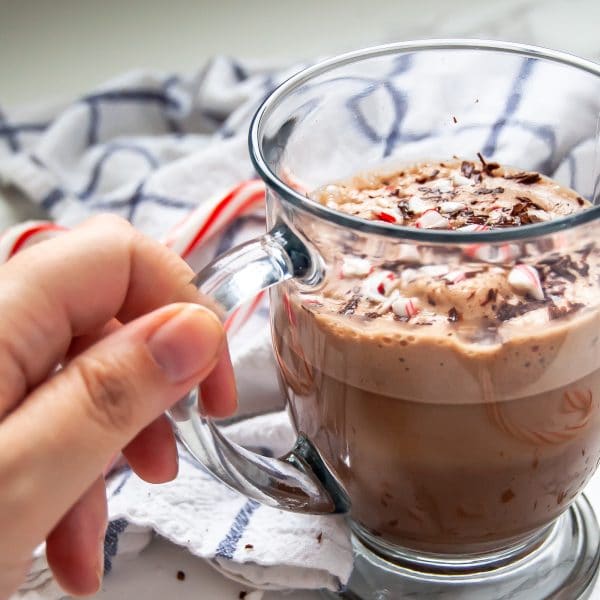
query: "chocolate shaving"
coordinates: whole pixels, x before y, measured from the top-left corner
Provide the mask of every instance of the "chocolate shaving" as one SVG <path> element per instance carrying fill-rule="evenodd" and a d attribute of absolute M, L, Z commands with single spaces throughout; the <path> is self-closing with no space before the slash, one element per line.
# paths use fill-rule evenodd
<path fill-rule="evenodd" d="M 527 204 L 523 202 L 519 202 L 512 207 L 510 214 L 511 216 L 516 217 L 527 211 L 528 207 L 528 205 Z"/>
<path fill-rule="evenodd" d="M 487 222 L 487 218 L 486 216 L 478 215 L 472 215 L 467 218 L 467 224 L 486 224 Z"/>
<path fill-rule="evenodd" d="M 250 543 L 246 544 L 245 544 L 244 548 L 247 549 L 252 549 L 254 548 L 253 544 L 248 544 Z"/>
<path fill-rule="evenodd" d="M 541 180 L 541 176 L 537 173 L 531 173 L 521 178 L 517 178 L 517 182 L 521 184 L 525 184 L 527 185 L 536 183 L 540 181 Z"/>
<path fill-rule="evenodd" d="M 372 320 L 373 319 L 379 318 L 381 315 L 378 313 L 373 311 L 371 312 L 366 312 L 364 316 L 368 319 Z"/>
<path fill-rule="evenodd" d="M 421 184 L 434 180 L 439 173 L 440 173 L 439 169 L 434 169 L 432 173 L 429 175 L 421 175 L 415 178 L 415 182 L 419 184 Z"/>
<path fill-rule="evenodd" d="M 176 575 L 178 581 L 185 581 L 186 577 L 185 571 L 179 570 Z"/>
<path fill-rule="evenodd" d="M 500 166 L 498 163 L 494 162 L 489 162 L 491 163 L 486 162 L 482 155 L 478 151 L 477 155 L 483 167 L 483 172 L 484 170 L 486 174 L 491 175 L 493 171 L 499 168 Z"/>
<path fill-rule="evenodd" d="M 497 296 L 497 290 L 492 288 L 490 288 L 487 293 L 486 298 L 483 302 L 480 303 L 481 306 L 484 306 L 491 302 L 495 301 Z"/>
<path fill-rule="evenodd" d="M 397 259 L 392 261 L 385 261 L 381 263 L 381 268 L 386 270 L 395 271 L 401 266 L 405 268 L 417 268 L 423 265 L 419 262 L 413 260 Z"/>
<path fill-rule="evenodd" d="M 532 223 L 532 220 L 528 210 L 530 202 L 519 202 L 513 206 L 511 210 L 510 215 L 513 219 L 511 223 L 513 225 L 528 224 Z"/>
<path fill-rule="evenodd" d="M 514 180 L 518 183 L 527 185 L 536 183 L 540 181 L 541 177 L 539 173 L 533 172 L 519 172 L 514 174 L 504 175 L 504 179 L 510 179 Z"/>
<path fill-rule="evenodd" d="M 473 163 L 466 161 L 462 161 L 461 166 L 461 174 L 467 178 L 469 178 L 473 175 L 474 167 Z"/>
<path fill-rule="evenodd" d="M 587 244 L 581 249 L 576 251 L 579 255 L 580 254 L 583 261 L 586 261 L 592 251 L 595 247 L 595 242 L 591 242 Z"/>
<path fill-rule="evenodd" d="M 553 255 L 555 256 L 548 257 L 540 261 L 540 264 L 548 265 L 553 274 L 566 280 L 572 283 L 576 280 L 578 274 L 583 276 L 587 276 L 589 269 L 589 265 L 584 262 L 580 265 L 575 262 L 570 256 L 566 255 L 561 256 Z"/>
<path fill-rule="evenodd" d="M 548 311 L 549 317 L 552 320 L 565 317 L 579 310 L 584 307 L 584 304 L 576 302 L 568 302 L 566 306 L 560 307 L 553 303 L 548 307 Z"/>
<path fill-rule="evenodd" d="M 403 316 L 397 315 L 395 314 L 393 318 L 394 318 L 394 320 L 407 323 L 410 319 L 411 318 L 407 316 Z"/>
<path fill-rule="evenodd" d="M 576 199 L 579 206 L 584 206 L 585 202 L 585 200 L 581 197 L 579 195 Z"/>
<path fill-rule="evenodd" d="M 452 119 L 455 124 L 458 123 L 457 118 L 454 116 L 452 116 Z"/>
<path fill-rule="evenodd" d="M 316 538 L 318 543 L 320 544 L 322 543 L 323 533 L 321 532 L 320 531 Z"/>
<path fill-rule="evenodd" d="M 522 315 L 533 310 L 547 306 L 545 301 L 532 300 L 527 302 L 521 302 L 515 305 L 505 302 L 500 305 L 496 313 L 496 317 L 498 320 L 503 322 Z"/>
<path fill-rule="evenodd" d="M 495 188 L 481 188 L 475 191 L 474 193 L 478 195 L 497 194 L 501 194 L 505 191 L 503 187 L 497 187 Z"/>
<path fill-rule="evenodd" d="M 352 296 L 348 302 L 338 312 L 338 314 L 343 315 L 350 315 L 354 314 L 357 307 L 361 299 L 360 295 L 356 295 L 358 294 Z"/>
<path fill-rule="evenodd" d="M 452 323 L 454 323 L 458 322 L 462 318 L 460 314 L 456 309 L 455 307 L 451 307 L 448 312 L 448 321 Z"/>

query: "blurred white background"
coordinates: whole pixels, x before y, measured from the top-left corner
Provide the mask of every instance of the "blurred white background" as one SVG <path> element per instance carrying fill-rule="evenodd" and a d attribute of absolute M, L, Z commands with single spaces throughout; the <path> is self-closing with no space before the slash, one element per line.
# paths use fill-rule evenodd
<path fill-rule="evenodd" d="M 301 0 L 221 0 L 214 2 L 206 0 L 95 0 L 18 0 L 0 0 L 0 106 L 9 107 L 70 98 L 119 73 L 139 67 L 151 67 L 166 71 L 194 72 L 214 53 L 250 57 L 279 63 L 311 58 L 384 42 L 429 37 L 486 37 L 534 43 L 570 51 L 586 57 L 600 58 L 600 0 Z"/>

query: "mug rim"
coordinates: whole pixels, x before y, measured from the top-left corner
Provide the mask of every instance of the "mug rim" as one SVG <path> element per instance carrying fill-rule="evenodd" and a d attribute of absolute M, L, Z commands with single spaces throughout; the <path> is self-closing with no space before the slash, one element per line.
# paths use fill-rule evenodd
<path fill-rule="evenodd" d="M 338 211 L 308 199 L 288 185 L 271 170 L 266 161 L 260 145 L 260 132 L 265 121 L 283 98 L 311 79 L 339 67 L 366 59 L 395 54 L 403 54 L 416 51 L 447 50 L 477 50 L 515 54 L 531 58 L 542 59 L 576 68 L 600 78 L 600 64 L 569 53 L 521 43 L 476 39 L 427 39 L 393 43 L 375 46 L 338 55 L 301 70 L 287 79 L 268 95 L 255 113 L 251 122 L 248 139 L 251 160 L 256 171 L 266 184 L 276 192 L 282 200 L 301 210 L 343 227 L 363 233 L 380 235 L 391 238 L 437 244 L 455 244 L 481 242 L 488 243 L 518 241 L 531 238 L 537 238 L 560 231 L 569 230 L 600 218 L 600 205 L 559 219 L 524 226 L 476 232 L 460 233 L 454 230 L 427 230 L 367 220 Z"/>

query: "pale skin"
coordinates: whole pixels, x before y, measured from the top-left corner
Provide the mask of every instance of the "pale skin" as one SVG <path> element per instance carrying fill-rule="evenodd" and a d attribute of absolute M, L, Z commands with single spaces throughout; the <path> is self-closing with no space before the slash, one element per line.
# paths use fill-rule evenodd
<path fill-rule="evenodd" d="M 195 385 L 201 384 L 204 412 L 217 418 L 234 413 L 237 402 L 235 385 L 223 328 L 214 313 L 202 306 L 198 292 L 190 283 L 193 273 L 184 261 L 159 243 L 144 237 L 124 221 L 108 216 L 92 219 L 69 232 L 24 250 L 0 267 L 0 532 L 0 599 L 8 598 L 25 578 L 34 548 L 46 540 L 48 561 L 60 585 L 71 595 L 90 595 L 100 588 L 103 569 L 101 549 L 108 518 L 103 470 L 121 450 L 136 474 L 151 483 L 167 482 L 176 476 L 178 467 L 175 439 L 164 412 Z"/>

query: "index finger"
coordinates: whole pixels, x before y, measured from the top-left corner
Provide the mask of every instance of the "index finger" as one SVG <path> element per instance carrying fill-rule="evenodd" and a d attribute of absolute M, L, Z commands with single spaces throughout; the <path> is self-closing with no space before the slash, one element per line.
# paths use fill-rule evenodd
<path fill-rule="evenodd" d="M 0 362 L 3 366 L 3 376 L 0 380 L 0 418 L 52 371 L 65 355 L 72 338 L 100 328 L 114 316 L 123 323 L 171 302 L 200 302 L 201 296 L 191 282 L 194 273 L 181 258 L 160 243 L 140 234 L 127 222 L 110 214 L 94 218 L 62 235 L 42 242 L 18 254 L 0 268 Z"/>

